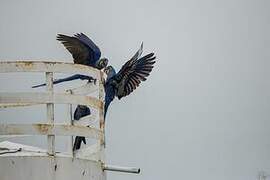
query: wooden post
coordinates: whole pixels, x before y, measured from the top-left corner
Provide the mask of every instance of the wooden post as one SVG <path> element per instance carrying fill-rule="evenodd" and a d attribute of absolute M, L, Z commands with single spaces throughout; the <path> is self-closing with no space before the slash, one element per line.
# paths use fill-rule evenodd
<path fill-rule="evenodd" d="M 52 96 L 53 96 L 53 73 L 51 72 L 46 72 L 46 89 L 48 93 Z M 48 103 L 46 104 L 47 108 L 47 122 L 50 124 L 54 124 L 54 104 L 52 103 Z M 51 155 L 55 155 L 55 136 L 53 135 L 48 135 L 47 138 L 48 150 L 48 154 Z"/>
<path fill-rule="evenodd" d="M 102 103 L 99 109 L 99 117 L 100 129 L 103 135 L 103 136 L 100 140 L 100 160 L 103 162 L 105 158 L 104 156 L 105 140 L 105 128 L 104 111 L 104 81 L 105 81 L 103 77 L 103 73 L 104 72 L 100 71 L 99 82 L 99 99 Z"/>
<path fill-rule="evenodd" d="M 72 108 L 72 104 L 68 104 L 66 105 L 67 107 L 67 116 L 66 123 L 70 125 L 73 125 L 73 119 Z M 68 153 L 72 155 L 72 157 L 74 157 L 73 146 L 73 136 L 70 136 L 68 141 L 67 144 L 68 149 Z M 72 90 L 68 90 L 66 91 L 68 94 L 72 94 Z"/>

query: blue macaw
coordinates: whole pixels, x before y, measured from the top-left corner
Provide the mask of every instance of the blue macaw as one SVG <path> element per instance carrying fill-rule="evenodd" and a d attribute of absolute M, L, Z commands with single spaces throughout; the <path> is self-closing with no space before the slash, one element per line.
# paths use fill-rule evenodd
<path fill-rule="evenodd" d="M 124 64 L 117 74 L 115 70 L 112 66 L 105 67 L 104 71 L 107 75 L 107 77 L 104 85 L 105 93 L 104 120 L 106 116 L 110 103 L 114 100 L 115 96 L 117 96 L 119 100 L 123 97 L 127 96 L 137 88 L 141 82 L 146 80 L 146 78 L 150 73 L 154 67 L 155 59 L 154 53 L 150 53 L 142 57 L 141 56 L 143 49 L 143 43 L 140 48 L 131 59 Z M 76 121 L 82 117 L 90 114 L 90 109 L 86 106 L 77 105 L 79 106 L 75 109 L 74 118 Z M 85 145 L 86 143 L 85 137 L 79 136 L 75 138 L 75 142 L 72 150 L 76 150 L 80 148 L 82 141 Z M 57 80 L 56 82 L 70 81 L 76 79 L 87 79 L 88 76 L 79 75 L 75 75 L 71 78 L 66 78 Z"/>
<path fill-rule="evenodd" d="M 104 71 L 107 75 L 107 78 L 105 84 L 105 96 L 104 119 L 106 119 L 106 115 L 110 104 L 114 99 L 116 95 L 117 96 L 119 100 L 123 97 L 127 96 L 137 88 L 141 82 L 141 81 L 145 81 L 147 76 L 149 76 L 149 75 L 153 68 L 154 67 L 155 59 L 154 53 L 150 53 L 140 58 L 141 55 L 143 50 L 143 45 L 142 43 L 140 48 L 132 58 L 124 64 L 118 73 L 116 73 L 115 69 L 111 66 L 106 67 Z"/>
<path fill-rule="evenodd" d="M 100 60 L 101 54 L 101 52 L 98 46 L 89 38 L 84 34 L 83 33 L 79 33 L 72 36 L 74 37 L 61 34 L 57 34 L 57 40 L 61 42 L 65 47 L 72 55 L 74 60 L 74 63 L 79 64 L 90 66 L 98 69 L 102 69 L 106 67 L 108 63 L 108 59 L 106 58 L 101 58 Z M 57 84 L 62 82 L 67 81 L 78 79 L 93 81 L 93 80 L 95 81 L 96 80 L 91 77 L 77 74 L 60 80 L 55 80 L 52 84 Z M 31 87 L 34 88 L 40 87 L 46 85 L 45 83 L 43 84 L 38 85 Z"/>
<path fill-rule="evenodd" d="M 86 106 L 82 105 L 78 105 L 76 108 L 76 109 L 74 113 L 74 120 L 79 120 L 81 118 L 91 114 L 91 113 L 90 109 Z M 80 149 L 82 141 L 85 145 L 86 143 L 86 141 L 85 137 L 80 136 L 76 136 L 75 139 L 74 145 L 73 147 L 73 151 Z"/>

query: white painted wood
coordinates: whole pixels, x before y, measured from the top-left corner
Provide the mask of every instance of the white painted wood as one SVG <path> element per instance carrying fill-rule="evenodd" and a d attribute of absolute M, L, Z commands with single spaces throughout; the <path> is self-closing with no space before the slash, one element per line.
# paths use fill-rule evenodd
<path fill-rule="evenodd" d="M 95 114 L 91 114 L 91 115 L 86 116 L 78 120 L 73 120 L 73 124 L 75 125 L 79 125 L 84 126 L 93 125 L 96 121 L 96 116 Z"/>
<path fill-rule="evenodd" d="M 47 92 L 51 97 L 53 94 L 53 73 L 51 72 L 46 72 L 46 88 Z M 51 155 L 55 155 L 55 136 L 53 135 L 48 135 L 47 138 L 48 154 Z M 52 125 L 54 124 L 54 104 L 52 103 L 48 103 L 46 104 L 47 108 L 47 122 Z"/>
<path fill-rule="evenodd" d="M 102 101 L 102 104 L 99 109 L 99 113 L 100 127 L 101 131 L 105 132 L 104 131 L 105 126 L 104 122 L 105 124 L 104 117 L 104 95 L 105 93 L 104 88 L 104 84 L 105 80 L 103 79 L 103 75 L 102 73 L 104 72 L 100 72 L 99 88 L 99 99 L 101 103 Z M 104 141 L 104 138 L 101 143 L 102 144 L 106 143 Z"/>
<path fill-rule="evenodd" d="M 69 157 L 49 156 L 13 156 L 10 153 L 9 156 L 0 157 L 0 168 L 1 180 L 106 180 L 106 173 L 102 170 L 102 166 L 100 162 Z"/>
<path fill-rule="evenodd" d="M 99 100 L 97 98 L 79 95 L 72 95 L 61 93 L 63 94 L 57 93 L 52 94 L 45 92 L 38 92 L 34 93 L 0 93 L 0 104 L 1 106 L 5 106 L 7 104 L 16 104 L 25 103 L 44 104 L 48 103 L 65 104 L 75 104 L 88 105 L 94 108 L 99 108 L 101 107 L 103 103 Z"/>
<path fill-rule="evenodd" d="M 98 89 L 98 85 L 96 85 L 93 83 L 86 83 L 86 84 L 82 86 L 77 88 L 71 89 L 72 94 L 81 95 L 86 95 L 96 92 Z"/>
<path fill-rule="evenodd" d="M 17 72 L 47 72 L 68 73 L 72 73 L 86 75 L 99 79 L 99 70 L 96 69 L 89 66 L 82 65 L 78 64 L 59 62 L 48 62 L 28 61 L 1 61 L 0 64 L 0 73 Z"/>
<path fill-rule="evenodd" d="M 66 94 L 83 95 L 87 95 L 95 92 L 98 91 L 98 85 L 96 85 L 93 83 L 86 83 L 86 84 L 80 87 L 79 87 L 66 91 Z M 41 103 L 27 103 L 17 102 L 15 103 L 6 103 L 0 104 L 0 108 L 6 108 L 15 107 L 26 106 L 37 105 Z M 0 94 L 0 99 L 2 95 L 3 97 L 4 95 L 5 94 Z"/>
<path fill-rule="evenodd" d="M 72 108 L 72 104 L 67 104 L 66 106 L 67 110 L 66 111 L 67 115 L 66 113 L 66 118 L 64 122 L 66 122 L 66 124 L 71 125 L 73 125 L 73 121 L 72 118 L 73 120 Z M 73 156 L 73 136 L 70 136 L 67 142 L 67 146 L 68 150 L 67 151 L 69 154 Z M 71 94 L 71 91 L 69 90 L 67 91 L 65 91 L 69 94 Z"/>
<path fill-rule="evenodd" d="M 104 85 L 105 81 L 102 70 L 101 72 L 100 70 L 100 78 L 98 82 L 99 82 L 99 99 L 101 103 L 102 101 L 102 106 L 100 107 L 98 113 L 99 111 L 99 118 L 100 130 L 101 130 L 103 134 L 103 138 L 100 141 L 99 151 L 98 156 L 99 154 L 99 158 L 103 163 L 105 160 L 105 154 L 104 150 L 106 142 L 105 141 L 105 128 L 104 111 L 104 102 L 105 94 Z"/>
<path fill-rule="evenodd" d="M 92 145 L 85 148 L 81 148 L 81 149 L 75 151 L 74 154 L 76 158 L 86 159 L 91 160 L 99 161 L 100 159 L 100 142 L 97 143 Z"/>
<path fill-rule="evenodd" d="M 0 168 L 1 180 L 14 179 L 26 180 L 35 179 L 44 180 L 50 179 L 54 180 L 59 179 L 71 180 L 75 179 L 106 180 L 106 173 L 101 169 L 104 162 L 104 120 L 103 116 L 104 110 L 104 82 L 103 73 L 96 69 L 86 66 L 69 63 L 53 62 L 26 62 L 28 61 L 6 62 L 1 61 L 0 64 L 0 73 L 17 72 L 46 72 L 47 92 L 29 93 L 0 93 L 0 107 L 11 107 L 41 104 L 47 104 L 47 124 L 0 124 L 0 137 L 4 137 L 9 135 L 19 137 L 33 135 L 48 135 L 48 155 L 46 150 L 40 151 L 34 151 L 23 149 L 15 152 L 13 148 L 10 153 L 5 153 L 6 149 L 4 149 L 4 153 L 0 154 Z M 88 83 L 80 87 L 72 89 L 68 92 L 58 93 L 53 93 L 53 73 L 73 73 L 87 75 L 97 79 L 97 83 Z M 78 121 L 72 121 L 72 104 L 79 104 L 89 106 L 95 109 L 93 114 L 82 118 Z M 83 136 L 95 139 L 97 143 L 91 146 L 81 149 L 73 154 L 73 140 L 72 136 Z M 65 124 L 55 124 L 54 119 L 54 104 L 67 104 L 67 113 L 64 120 Z M 69 136 L 68 153 L 62 152 L 55 152 L 54 138 L 56 135 Z M 97 121 L 99 121 L 100 128 L 86 127 Z M 98 91 L 98 98 L 85 96 Z"/>
<path fill-rule="evenodd" d="M 3 103 L 5 104 L 0 104 L 0 108 L 9 108 L 16 107 L 27 106 L 38 105 L 38 103 Z"/>
<path fill-rule="evenodd" d="M 0 124 L 0 135 L 51 135 L 72 136 L 85 136 L 91 138 L 98 139 L 98 140 L 103 138 L 103 136 L 102 132 L 98 129 L 92 127 L 78 126 L 73 125 L 57 124 L 51 125 L 53 124 L 41 124 L 37 123 L 39 124 Z"/>

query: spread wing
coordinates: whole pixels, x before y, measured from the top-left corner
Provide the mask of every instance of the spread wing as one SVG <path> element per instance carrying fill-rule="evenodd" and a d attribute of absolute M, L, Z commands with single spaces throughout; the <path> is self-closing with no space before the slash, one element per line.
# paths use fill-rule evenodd
<path fill-rule="evenodd" d="M 138 59 L 141 55 L 143 51 L 143 43 L 142 41 L 140 48 L 139 49 L 130 60 L 132 60 L 133 61 Z"/>
<path fill-rule="evenodd" d="M 149 75 L 153 68 L 154 67 L 155 59 L 154 53 L 151 53 L 139 59 L 133 58 L 125 63 L 117 74 L 115 78 L 118 84 L 117 92 L 116 96 L 120 99 L 123 97 L 128 95 L 136 89 L 142 81 L 145 81 L 147 76 L 149 76 Z"/>
<path fill-rule="evenodd" d="M 68 36 L 62 34 L 58 34 L 57 39 L 59 41 L 63 44 L 68 51 L 72 54 L 74 61 L 74 63 L 86 65 L 95 66 L 96 63 L 99 59 L 101 55 L 101 53 L 98 47 L 94 44 L 92 40 L 90 40 L 87 36 L 82 33 L 80 34 L 75 34 L 74 37 Z"/>

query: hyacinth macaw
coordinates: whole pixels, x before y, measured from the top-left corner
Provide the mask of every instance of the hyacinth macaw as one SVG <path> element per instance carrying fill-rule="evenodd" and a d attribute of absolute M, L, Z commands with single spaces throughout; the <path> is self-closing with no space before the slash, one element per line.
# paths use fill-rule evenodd
<path fill-rule="evenodd" d="M 107 74 L 107 78 L 104 85 L 105 89 L 105 97 L 104 118 L 105 118 L 110 104 L 116 96 L 120 99 L 128 95 L 136 89 L 143 80 L 144 82 L 149 75 L 153 68 L 155 58 L 154 53 L 150 53 L 142 57 L 141 57 L 143 49 L 143 43 L 140 48 L 131 59 L 124 64 L 118 73 L 116 73 L 115 69 L 111 66 L 106 67 L 103 71 Z M 58 83 L 66 81 L 70 81 L 76 79 L 86 79 L 90 77 L 77 74 L 67 78 L 59 79 L 53 83 L 58 82 Z"/>
<path fill-rule="evenodd" d="M 104 71 L 107 75 L 107 77 L 104 85 L 105 93 L 104 119 L 106 119 L 106 115 L 110 104 L 114 99 L 116 95 L 119 100 L 123 97 L 127 96 L 131 93 L 138 87 L 141 82 L 146 80 L 146 78 L 150 73 L 154 67 L 155 59 L 154 53 L 150 53 L 142 57 L 141 57 L 143 49 L 143 43 L 140 48 L 131 59 L 124 64 L 118 73 L 116 73 L 115 69 L 111 66 L 106 67 Z M 74 115 L 74 119 L 77 120 L 82 117 L 90 114 L 90 110 L 88 107 L 79 105 L 76 109 Z M 72 150 L 76 150 L 80 148 L 82 141 L 85 145 L 86 143 L 85 137 L 79 137 L 81 136 L 75 138 L 75 142 Z M 74 75 L 75 79 L 80 79 L 82 77 L 87 79 L 87 76 L 78 75 Z M 69 81 L 74 80 L 74 78 L 66 78 L 62 79 L 57 80 L 59 81 Z"/>
<path fill-rule="evenodd" d="M 74 120 L 79 120 L 81 118 L 91 114 L 91 113 L 90 109 L 86 106 L 82 105 L 78 105 L 76 108 L 76 109 L 74 113 Z M 73 151 L 80 149 L 82 141 L 85 145 L 86 144 L 86 140 L 85 137 L 80 136 L 76 136 L 75 139 L 75 141 L 73 147 Z"/>
<path fill-rule="evenodd" d="M 127 96 L 137 88 L 141 82 L 141 81 L 145 81 L 147 76 L 149 76 L 149 75 L 153 68 L 154 67 L 155 59 L 154 53 L 150 53 L 142 57 L 141 56 L 143 49 L 143 45 L 142 43 L 140 48 L 132 58 L 124 64 L 118 73 L 116 73 L 115 69 L 111 66 L 106 67 L 104 71 L 107 75 L 107 78 L 105 84 L 105 95 L 104 120 L 106 117 L 107 111 L 110 104 L 114 99 L 116 95 L 117 96 L 119 100 L 123 97 Z"/>
<path fill-rule="evenodd" d="M 82 33 L 78 33 L 73 36 L 69 36 L 61 34 L 57 34 L 57 40 L 61 42 L 67 50 L 71 53 L 74 60 L 74 63 L 79 64 L 90 66 L 96 68 L 100 70 L 106 67 L 108 63 L 108 59 L 106 58 L 101 58 L 100 60 L 101 54 L 101 52 L 98 46 L 89 38 L 84 34 Z M 91 77 L 77 74 L 60 80 L 55 80 L 52 84 L 57 84 L 62 82 L 67 81 L 78 79 L 93 81 L 94 79 Z M 45 83 L 43 84 L 38 85 L 31 87 L 34 88 L 40 87 L 46 85 Z"/>

